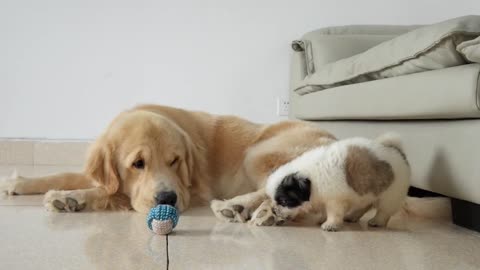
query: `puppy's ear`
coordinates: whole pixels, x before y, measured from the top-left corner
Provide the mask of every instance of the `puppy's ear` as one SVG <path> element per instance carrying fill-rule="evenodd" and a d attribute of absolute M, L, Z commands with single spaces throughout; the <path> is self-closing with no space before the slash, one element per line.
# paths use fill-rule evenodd
<path fill-rule="evenodd" d="M 119 175 L 117 171 L 112 148 L 100 139 L 93 145 L 90 151 L 85 169 L 85 174 L 94 180 L 98 183 L 104 186 L 108 194 L 113 194 L 117 192 L 119 187 Z"/>
<path fill-rule="evenodd" d="M 307 178 L 295 173 L 286 176 L 277 188 L 275 195 L 275 200 L 279 205 L 291 208 L 299 206 L 305 201 L 309 201 L 311 193 L 311 181 Z"/>
<path fill-rule="evenodd" d="M 311 191 L 311 182 L 309 178 L 298 176 L 296 177 L 299 193 L 300 200 L 307 201 L 310 199 Z"/>

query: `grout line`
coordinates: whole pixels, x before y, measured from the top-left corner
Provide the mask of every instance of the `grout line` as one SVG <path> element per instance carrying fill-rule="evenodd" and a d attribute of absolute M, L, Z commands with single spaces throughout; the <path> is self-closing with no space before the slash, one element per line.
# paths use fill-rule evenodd
<path fill-rule="evenodd" d="M 168 238 L 169 238 L 167 234 L 166 236 L 166 253 L 167 261 L 167 265 L 166 269 L 169 270 L 169 247 Z"/>
<path fill-rule="evenodd" d="M 36 156 L 35 152 L 36 152 L 35 150 L 36 142 L 32 142 L 32 165 L 35 166 L 36 164 Z"/>
<path fill-rule="evenodd" d="M 73 138 L 46 138 L 34 137 L 30 138 L 24 137 L 16 137 L 18 138 L 12 137 L 0 137 L 0 141 L 16 141 L 37 142 L 50 142 L 54 143 L 61 142 L 59 143 L 66 142 L 79 143 L 88 142 L 92 142 L 96 139 L 92 138 L 77 138 L 79 139 Z"/>
<path fill-rule="evenodd" d="M 8 205 L 4 205 L 0 204 L 0 207 L 42 207 L 43 205 L 26 204 Z"/>

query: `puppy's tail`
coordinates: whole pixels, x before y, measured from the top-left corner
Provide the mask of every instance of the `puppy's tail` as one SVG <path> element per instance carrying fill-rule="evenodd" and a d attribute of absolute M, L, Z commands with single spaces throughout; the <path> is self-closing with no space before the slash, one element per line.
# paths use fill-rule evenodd
<path fill-rule="evenodd" d="M 401 151 L 403 151 L 403 146 L 400 135 L 396 133 L 392 132 L 387 132 L 389 133 L 385 133 L 376 138 L 375 141 L 387 147 L 392 147 L 397 149 Z"/>
<path fill-rule="evenodd" d="M 427 197 L 421 198 L 411 197 L 407 197 L 401 211 L 402 212 L 409 216 L 421 217 L 424 218 L 442 220 L 447 221 L 451 221 L 452 217 L 451 212 L 451 200 L 446 197 Z"/>

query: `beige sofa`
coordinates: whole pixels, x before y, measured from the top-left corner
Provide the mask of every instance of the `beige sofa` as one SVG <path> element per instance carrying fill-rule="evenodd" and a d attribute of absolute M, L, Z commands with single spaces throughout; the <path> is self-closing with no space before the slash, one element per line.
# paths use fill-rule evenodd
<path fill-rule="evenodd" d="M 290 116 L 297 119 L 311 121 L 341 138 L 356 136 L 374 137 L 386 131 L 395 131 L 402 135 L 407 155 L 413 171 L 412 186 L 458 199 L 454 205 L 454 214 L 471 217 L 470 211 L 480 211 L 480 139 L 480 64 L 469 64 L 443 69 L 336 87 L 301 95 L 292 90 L 307 74 L 308 65 L 304 50 L 294 43 L 291 67 Z M 316 52 L 316 65 L 320 62 L 328 63 L 360 53 L 384 41 L 417 27 L 413 26 L 350 26 L 326 28 L 311 32 L 302 37 L 302 40 L 314 40 L 321 45 L 322 53 Z"/>

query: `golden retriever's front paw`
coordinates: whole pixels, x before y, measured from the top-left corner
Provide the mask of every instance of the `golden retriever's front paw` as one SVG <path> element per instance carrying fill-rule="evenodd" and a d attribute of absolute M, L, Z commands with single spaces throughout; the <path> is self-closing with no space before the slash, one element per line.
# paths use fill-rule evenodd
<path fill-rule="evenodd" d="M 17 195 L 16 188 L 16 183 L 17 182 L 4 180 L 0 184 L 0 194 L 7 195 Z"/>
<path fill-rule="evenodd" d="M 267 201 L 265 201 L 253 212 L 251 220 L 250 219 L 249 224 L 259 226 L 269 226 L 282 225 L 286 220 L 275 213 L 274 209 L 271 203 L 268 199 Z"/>
<path fill-rule="evenodd" d="M 4 179 L 0 180 L 0 194 L 13 195 L 21 195 L 22 193 L 22 186 L 25 181 L 27 181 L 22 178 L 17 176 L 16 172 L 14 172 L 11 176 L 6 179 Z"/>
<path fill-rule="evenodd" d="M 216 217 L 222 220 L 230 222 L 234 222 L 245 223 L 248 219 L 248 210 L 242 205 L 234 203 L 228 200 L 224 201 L 220 200 L 212 200 L 210 205 Z"/>
<path fill-rule="evenodd" d="M 78 212 L 83 210 L 86 208 L 87 204 L 84 197 L 76 191 L 59 191 L 53 190 L 45 193 L 44 204 L 48 211 L 63 212 Z"/>

